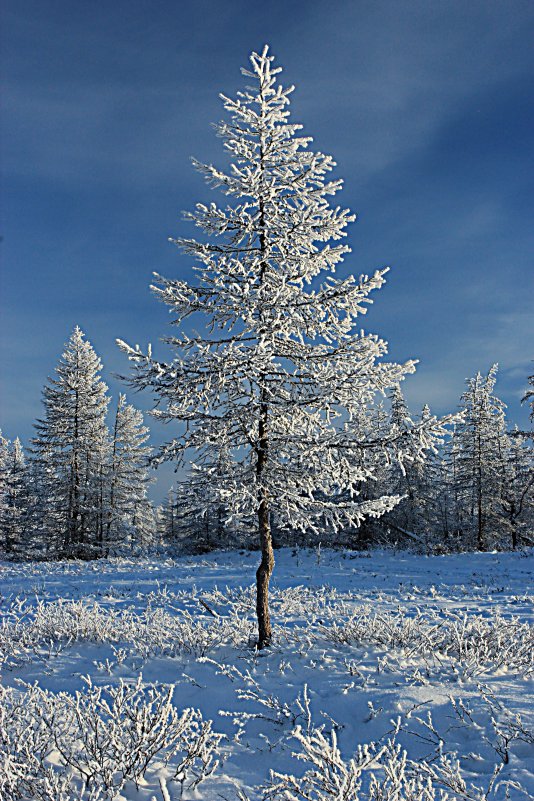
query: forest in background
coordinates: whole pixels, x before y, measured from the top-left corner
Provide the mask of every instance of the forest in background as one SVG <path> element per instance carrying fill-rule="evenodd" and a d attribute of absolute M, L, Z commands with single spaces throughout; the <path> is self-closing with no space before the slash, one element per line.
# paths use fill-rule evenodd
<path fill-rule="evenodd" d="M 26 454 L 18 438 L 11 442 L 0 435 L 0 525 L 2 558 L 16 560 L 77 558 L 88 559 L 165 550 L 175 554 L 196 554 L 216 549 L 258 549 L 253 520 L 230 521 L 227 507 L 219 500 L 218 483 L 232 468 L 231 454 L 225 449 L 213 449 L 212 464 L 194 468 L 170 489 L 162 505 L 153 505 L 148 488 L 155 479 L 151 464 L 152 449 L 148 443 L 149 431 L 141 413 L 121 394 L 113 409 L 101 372 L 102 364 L 79 328 L 75 329 L 43 394 L 44 415 L 35 425 L 36 433 Z M 399 497 L 398 503 L 381 517 L 364 520 L 360 526 L 334 532 L 326 526 L 298 533 L 281 526 L 273 510 L 272 523 L 274 546 L 316 547 L 320 544 L 359 550 L 385 546 L 410 547 L 425 553 L 510 549 L 534 544 L 534 462 L 533 433 L 508 425 L 505 405 L 495 393 L 497 365 L 486 374 L 479 373 L 467 381 L 457 412 L 444 419 L 443 435 L 430 440 L 423 451 L 415 449 L 413 434 L 432 416 L 427 405 L 416 415 L 406 405 L 400 386 L 366 409 L 358 436 L 362 442 L 372 443 L 373 438 L 395 444 L 395 452 L 369 446 L 361 455 L 373 479 L 355 483 L 362 502 L 385 495 Z M 534 421 L 534 375 L 523 400 L 531 403 Z M 354 463 L 355 475 L 363 465 Z"/>

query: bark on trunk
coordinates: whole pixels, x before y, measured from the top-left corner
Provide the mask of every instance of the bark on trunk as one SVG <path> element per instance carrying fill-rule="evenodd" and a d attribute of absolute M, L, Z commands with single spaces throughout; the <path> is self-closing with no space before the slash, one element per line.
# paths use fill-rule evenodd
<path fill-rule="evenodd" d="M 274 555 L 269 520 L 268 506 L 267 499 L 263 498 L 260 503 L 258 511 L 258 521 L 261 549 L 261 561 L 256 573 L 257 585 L 257 597 L 256 608 L 258 624 L 258 650 L 270 645 L 272 637 L 272 630 L 270 618 L 268 592 L 270 579 L 274 566 Z"/>
<path fill-rule="evenodd" d="M 268 409 L 263 389 L 262 392 L 259 422 L 259 437 L 257 455 L 256 473 L 258 488 L 258 529 L 261 551 L 261 561 L 256 573 L 257 585 L 257 591 L 256 608 L 258 624 L 258 649 L 262 649 L 270 644 L 272 637 L 272 631 L 270 619 L 268 595 L 270 577 L 274 567 L 274 556 L 269 516 L 269 501 L 268 490 L 263 483 L 268 451 Z"/>
<path fill-rule="evenodd" d="M 270 578 L 274 567 L 274 556 L 270 526 L 269 503 L 268 491 L 264 484 L 264 473 L 267 462 L 269 441 L 268 430 L 268 419 L 269 409 L 263 383 L 265 376 L 261 375 L 260 383 L 260 400 L 256 476 L 258 491 L 258 529 L 261 551 L 261 561 L 256 573 L 257 587 L 256 608 L 258 624 L 258 639 L 257 646 L 260 650 L 270 645 L 272 637 L 268 594 Z M 262 191 L 259 198 L 259 243 L 261 255 L 261 264 L 259 274 L 260 289 L 263 284 L 268 262 L 264 196 Z M 265 169 L 264 157 L 265 153 L 265 138 L 263 133 L 260 137 L 260 160 L 262 183 Z M 264 312 L 260 302 L 259 314 L 260 324 L 259 331 L 260 339 L 264 334 Z M 263 87 L 260 87 L 260 96 L 263 102 Z"/>

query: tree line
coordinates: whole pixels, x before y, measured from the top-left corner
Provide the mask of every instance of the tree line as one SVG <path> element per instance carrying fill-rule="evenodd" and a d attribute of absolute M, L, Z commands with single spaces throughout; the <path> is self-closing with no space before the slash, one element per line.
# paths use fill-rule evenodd
<path fill-rule="evenodd" d="M 26 559 L 97 558 L 152 542 L 156 515 L 147 492 L 151 479 L 148 461 L 152 449 L 147 444 L 149 433 L 140 411 L 127 403 L 124 394 L 119 396 L 110 430 L 107 423 L 110 398 L 101 375 L 102 363 L 81 330 L 76 327 L 57 366 L 54 377 L 50 378 L 43 391 L 44 415 L 36 422 L 27 460 L 18 439 L 11 443 L 0 435 L 0 518 L 1 546 L 7 558 Z"/>
<path fill-rule="evenodd" d="M 253 514 L 233 517 L 223 494 L 234 469 L 234 456 L 228 440 L 211 446 L 207 459 L 191 464 L 186 476 L 171 488 L 160 506 L 153 506 L 147 490 L 154 479 L 150 466 L 149 430 L 141 412 L 128 403 L 121 393 L 108 427 L 110 398 L 101 374 L 102 364 L 79 327 L 75 329 L 43 394 L 44 416 L 35 423 L 36 434 L 26 456 L 19 438 L 11 442 L 0 435 L 0 514 L 1 548 L 5 558 L 93 558 L 157 547 L 176 554 L 204 553 L 216 549 L 257 548 Z M 286 526 L 274 503 L 269 520 L 275 548 L 283 546 L 317 547 L 320 543 L 355 549 L 383 546 L 411 546 L 428 553 L 515 548 L 534 544 L 534 462 L 533 433 L 507 424 L 505 404 L 495 395 L 497 366 L 468 380 L 457 412 L 438 421 L 425 405 L 418 416 L 410 412 L 399 384 L 390 389 L 386 402 L 372 402 L 359 414 L 358 441 L 363 446 L 352 466 L 353 486 L 361 504 L 388 496 L 397 500 L 378 517 L 366 516 L 359 524 L 332 529 L 326 522 L 295 531 Z M 313 489 L 318 504 L 344 505 L 349 490 L 336 490 L 329 498 L 324 491 Z M 534 421 L 534 390 L 528 390 L 522 400 L 531 402 Z M 534 388 L 534 375 L 527 380 Z"/>
<path fill-rule="evenodd" d="M 404 438 L 407 447 L 394 458 L 386 458 L 371 447 L 365 456 L 373 477 L 371 481 L 358 482 L 359 498 L 368 500 L 391 494 L 401 498 L 396 506 L 379 518 L 367 518 L 357 527 L 346 526 L 334 533 L 326 527 L 296 533 L 277 525 L 276 509 L 271 521 L 275 547 L 287 546 L 316 547 L 320 544 L 355 549 L 385 546 L 411 547 L 428 554 L 476 550 L 511 549 L 534 544 L 534 464 L 533 433 L 507 424 L 505 405 L 494 393 L 498 365 L 493 365 L 486 375 L 480 373 L 468 380 L 456 414 L 449 416 L 449 431 L 439 440 L 433 441 L 422 459 L 414 450 L 410 435 L 431 413 L 426 405 L 418 416 L 410 411 L 399 385 L 390 392 L 388 402 L 376 404 L 368 410 L 368 441 L 372 435 L 399 442 Z M 217 483 L 231 467 L 230 454 L 222 452 L 211 469 L 192 469 L 188 477 L 171 488 L 158 511 L 159 539 L 166 547 L 178 553 L 202 553 L 217 548 L 256 548 L 257 544 L 252 518 L 237 526 L 227 523 L 228 509 L 220 500 Z M 534 391 L 526 392 L 524 401 L 534 397 Z M 534 375 L 528 379 L 534 386 Z"/>

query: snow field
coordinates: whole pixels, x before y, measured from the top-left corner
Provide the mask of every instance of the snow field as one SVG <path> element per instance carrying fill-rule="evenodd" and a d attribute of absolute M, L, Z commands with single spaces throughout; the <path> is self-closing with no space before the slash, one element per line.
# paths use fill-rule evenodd
<path fill-rule="evenodd" d="M 258 553 L 217 553 L 204 557 L 3 565 L 0 569 L 1 610 L 0 655 L 2 662 L 0 757 L 5 768 L 0 779 L 0 799 L 170 801 L 181 799 L 295 799 L 361 801 L 431 801 L 435 799 L 526 799 L 534 796 L 534 707 L 531 694 L 534 671 L 532 581 L 534 553 L 469 554 L 426 558 L 402 553 L 354 553 L 278 550 L 271 597 L 276 640 L 270 649 L 254 651 L 254 576 Z"/>

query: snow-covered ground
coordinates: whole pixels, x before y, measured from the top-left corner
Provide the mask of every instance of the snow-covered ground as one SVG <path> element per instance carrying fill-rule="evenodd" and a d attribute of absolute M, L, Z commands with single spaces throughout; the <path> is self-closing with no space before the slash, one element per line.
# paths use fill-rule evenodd
<path fill-rule="evenodd" d="M 279 550 L 272 584 L 273 646 L 259 653 L 254 650 L 254 577 L 257 553 L 216 553 L 203 557 L 12 565 L 0 565 L 2 683 L 0 713 L 0 799 L 172 801 L 191 799 L 273 799 L 430 801 L 446 790 L 452 799 L 524 799 L 534 797 L 533 604 L 534 553 L 477 554 L 424 557 L 401 553 L 352 553 Z M 77 777 L 89 779 L 84 790 Z"/>

